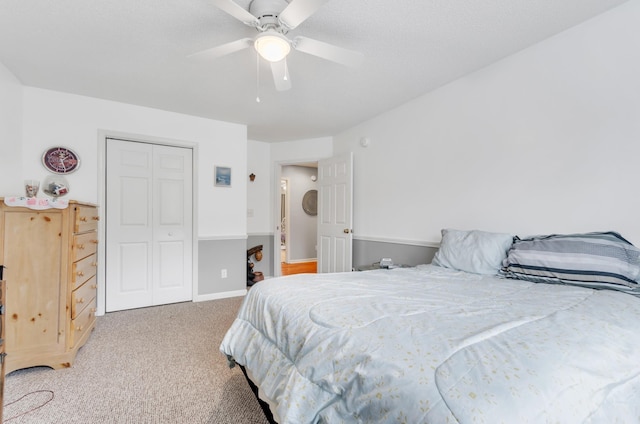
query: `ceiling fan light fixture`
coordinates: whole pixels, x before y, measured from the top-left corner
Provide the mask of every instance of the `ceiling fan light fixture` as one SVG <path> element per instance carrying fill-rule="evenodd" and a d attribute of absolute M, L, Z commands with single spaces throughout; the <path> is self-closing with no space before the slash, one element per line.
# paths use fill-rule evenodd
<path fill-rule="evenodd" d="M 254 46 L 257 52 L 266 60 L 270 62 L 278 62 L 284 59 L 290 52 L 291 48 L 289 40 L 284 36 L 276 32 L 270 31 L 260 35 L 255 39 Z"/>

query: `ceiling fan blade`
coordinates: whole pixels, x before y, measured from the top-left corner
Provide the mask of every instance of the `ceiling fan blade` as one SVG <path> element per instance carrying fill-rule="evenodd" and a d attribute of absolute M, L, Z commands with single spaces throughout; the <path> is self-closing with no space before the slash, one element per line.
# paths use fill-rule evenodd
<path fill-rule="evenodd" d="M 362 53 L 333 45 L 310 38 L 299 36 L 294 39 L 292 43 L 293 46 L 296 50 L 325 59 L 348 66 L 353 67 L 360 65 L 364 59 L 364 55 Z"/>
<path fill-rule="evenodd" d="M 191 58 L 209 60 L 217 59 L 221 57 L 244 49 L 253 46 L 253 40 L 249 38 L 244 38 L 228 43 L 224 44 L 208 49 L 198 52 L 192 54 L 187 57 Z"/>
<path fill-rule="evenodd" d="M 255 26 L 259 25 L 259 21 L 256 17 L 236 3 L 231 0 L 212 0 L 215 6 L 249 26 Z"/>
<path fill-rule="evenodd" d="M 329 0 L 292 0 L 288 6 L 279 14 L 279 22 L 290 30 L 295 28 L 308 18 Z"/>
<path fill-rule="evenodd" d="M 292 85 L 288 71 L 288 68 L 286 58 L 278 62 L 271 62 L 271 68 L 274 80 L 274 83 L 277 91 L 285 91 L 290 89 Z"/>

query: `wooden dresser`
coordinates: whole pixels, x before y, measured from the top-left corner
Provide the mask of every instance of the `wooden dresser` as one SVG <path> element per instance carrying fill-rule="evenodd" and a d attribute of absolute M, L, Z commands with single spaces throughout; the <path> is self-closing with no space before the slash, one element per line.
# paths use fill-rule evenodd
<path fill-rule="evenodd" d="M 6 283 L 5 322 L 5 373 L 22 368 L 36 366 L 48 366 L 56 369 L 71 366 L 79 348 L 85 344 L 95 324 L 96 301 L 97 237 L 98 210 L 95 205 L 70 200 L 68 208 L 37 210 L 21 207 L 6 206 L 0 197 L 0 264 L 4 265 L 4 279 Z"/>

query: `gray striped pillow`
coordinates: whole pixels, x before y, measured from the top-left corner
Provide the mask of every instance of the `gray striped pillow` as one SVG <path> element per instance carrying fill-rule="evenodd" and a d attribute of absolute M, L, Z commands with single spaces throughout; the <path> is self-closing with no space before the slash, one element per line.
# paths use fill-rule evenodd
<path fill-rule="evenodd" d="M 580 234 L 538 236 L 521 239 L 517 236 L 503 263 L 502 274 L 508 278 L 518 279 L 536 282 L 569 284 L 595 288 L 604 288 L 635 292 L 640 291 L 640 250 L 615 232 L 596 232 Z"/>

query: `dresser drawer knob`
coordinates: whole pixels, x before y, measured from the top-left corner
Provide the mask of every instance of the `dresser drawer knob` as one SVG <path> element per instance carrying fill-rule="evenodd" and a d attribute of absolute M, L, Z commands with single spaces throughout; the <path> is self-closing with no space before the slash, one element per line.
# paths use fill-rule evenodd
<path fill-rule="evenodd" d="M 76 302 L 82 304 L 80 303 L 84 303 L 84 298 L 80 298 L 76 300 Z"/>
<path fill-rule="evenodd" d="M 91 287 L 93 289 L 97 289 L 97 285 L 96 284 L 92 284 Z"/>
<path fill-rule="evenodd" d="M 98 244 L 98 240 L 94 240 L 96 239 L 92 240 L 91 239 L 91 243 L 96 244 Z"/>
<path fill-rule="evenodd" d="M 76 274 L 81 277 L 85 275 L 84 274 L 83 271 L 78 271 Z"/>
<path fill-rule="evenodd" d="M 93 215 L 92 220 L 97 221 L 101 220 L 100 219 L 99 216 L 94 216 Z"/>
<path fill-rule="evenodd" d="M 83 250 L 84 248 L 84 244 L 79 244 L 75 247 L 79 250 Z"/>
<path fill-rule="evenodd" d="M 91 263 L 92 268 L 93 267 L 97 267 L 97 262 L 95 261 Z"/>
<path fill-rule="evenodd" d="M 80 216 L 79 219 L 79 221 L 83 222 L 87 222 L 87 217 L 85 216 Z"/>
<path fill-rule="evenodd" d="M 77 326 L 76 329 L 76 331 L 81 331 L 83 330 L 83 326 Z"/>

